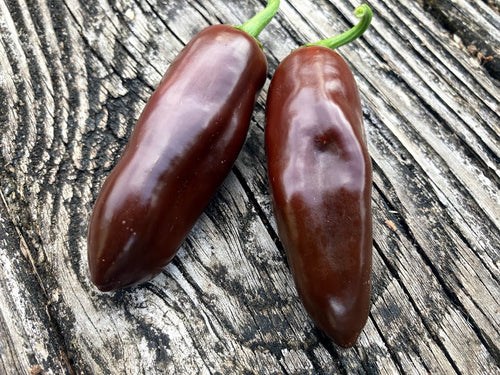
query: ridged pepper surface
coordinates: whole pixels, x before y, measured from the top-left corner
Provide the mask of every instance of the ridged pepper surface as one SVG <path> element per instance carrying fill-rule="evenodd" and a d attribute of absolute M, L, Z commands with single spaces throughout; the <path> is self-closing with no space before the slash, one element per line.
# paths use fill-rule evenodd
<path fill-rule="evenodd" d="M 372 172 L 363 125 L 363 117 L 358 90 L 352 73 L 344 59 L 330 48 L 320 45 L 309 45 L 297 49 L 284 59 L 274 73 L 267 99 L 265 139 L 268 169 L 274 211 L 279 236 L 286 252 L 297 290 L 305 308 L 317 326 L 342 347 L 353 346 L 367 320 L 370 304 L 372 249 L 372 229 L 371 196 Z"/>

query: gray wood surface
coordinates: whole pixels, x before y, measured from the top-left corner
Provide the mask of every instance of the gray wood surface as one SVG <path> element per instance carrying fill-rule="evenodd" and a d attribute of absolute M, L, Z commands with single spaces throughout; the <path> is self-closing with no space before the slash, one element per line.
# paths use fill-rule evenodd
<path fill-rule="evenodd" d="M 373 163 L 374 264 L 372 305 L 369 320 L 356 346 L 347 350 L 337 347 L 314 327 L 298 299 L 270 209 L 263 140 L 265 101 L 269 79 L 259 96 L 247 141 L 230 175 L 206 209 L 175 258 L 157 278 L 137 288 L 102 294 L 89 281 L 86 257 L 86 230 L 90 210 L 104 179 L 115 164 L 146 101 L 174 57 L 195 34 L 212 23 L 240 24 L 264 6 L 265 1 L 67 0 L 0 0 L 0 373 L 11 374 L 358 374 L 500 374 L 500 84 L 467 37 L 481 25 L 483 43 L 492 50 L 484 55 L 499 56 L 498 1 L 460 0 L 440 2 L 455 9 L 446 22 L 429 8 L 439 2 L 382 0 L 369 1 L 374 13 L 373 24 L 361 39 L 339 50 L 353 70 L 361 92 L 366 130 Z M 343 0 L 282 0 L 278 15 L 259 37 L 269 61 L 269 78 L 279 62 L 296 46 L 341 32 L 356 22 L 351 13 L 358 2 Z M 458 16 L 460 27 L 450 26 Z"/>

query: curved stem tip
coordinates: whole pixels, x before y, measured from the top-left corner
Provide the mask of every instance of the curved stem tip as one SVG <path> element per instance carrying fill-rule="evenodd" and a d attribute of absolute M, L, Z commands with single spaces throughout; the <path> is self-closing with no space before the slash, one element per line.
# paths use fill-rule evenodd
<path fill-rule="evenodd" d="M 365 32 L 369 26 L 371 22 L 373 14 L 371 9 L 367 4 L 362 4 L 355 9 L 354 14 L 356 17 L 360 19 L 359 23 L 353 27 L 349 30 L 339 35 L 318 41 L 313 43 L 309 43 L 304 46 L 323 46 L 331 49 L 335 49 L 339 47 L 349 43 L 361 36 Z"/>
<path fill-rule="evenodd" d="M 255 15 L 250 19 L 240 26 L 236 26 L 237 29 L 241 30 L 246 32 L 252 36 L 256 39 L 261 32 L 273 18 L 279 8 L 280 2 L 279 0 L 269 0 L 267 6 L 261 11 Z"/>

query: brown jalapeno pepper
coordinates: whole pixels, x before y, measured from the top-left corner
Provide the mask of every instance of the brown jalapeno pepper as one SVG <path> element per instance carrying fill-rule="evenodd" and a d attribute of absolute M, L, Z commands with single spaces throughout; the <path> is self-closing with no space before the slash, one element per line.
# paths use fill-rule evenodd
<path fill-rule="evenodd" d="M 372 14 L 369 6 L 363 5 L 356 9 L 355 14 L 363 19 L 358 25 L 342 35 L 299 48 L 286 57 L 277 68 L 269 88 L 266 111 L 265 143 L 273 206 L 279 236 L 284 247 L 299 295 L 307 311 L 317 326 L 341 346 L 348 347 L 354 345 L 368 317 L 370 300 L 372 252 L 371 184 L 371 164 L 366 144 L 360 100 L 354 78 L 346 62 L 333 49 L 352 40 L 364 32 L 370 23 Z"/>
<path fill-rule="evenodd" d="M 143 111 L 120 160 L 104 183 L 93 210 L 88 229 L 88 262 L 92 281 L 101 291 L 109 291 L 147 281 L 159 273 L 171 260 L 208 203 L 229 172 L 245 141 L 256 98 L 266 79 L 267 61 L 256 38 L 278 10 L 279 0 L 270 0 L 266 8 L 240 27 L 221 25 L 211 26 L 202 31 L 188 43 L 171 65 Z"/>

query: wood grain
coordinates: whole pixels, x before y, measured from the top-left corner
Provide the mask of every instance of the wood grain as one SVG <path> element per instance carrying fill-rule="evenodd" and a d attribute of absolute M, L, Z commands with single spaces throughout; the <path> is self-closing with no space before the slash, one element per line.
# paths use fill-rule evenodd
<path fill-rule="evenodd" d="M 173 1 L 157 0 L 6 0 L 0 3 L 0 194 L 0 373 L 95 374 L 214 374 L 218 373 L 295 374 L 451 374 L 500 374 L 500 89 L 493 72 L 467 50 L 463 37 L 457 39 L 423 1 L 370 0 L 374 15 L 373 24 L 361 39 L 339 50 L 354 72 L 361 93 L 367 135 L 374 168 L 374 260 L 372 307 L 368 322 L 355 348 L 346 351 L 336 346 L 315 328 L 299 302 L 275 226 L 270 204 L 263 141 L 265 101 L 269 80 L 258 98 L 248 138 L 235 166 L 174 259 L 157 278 L 139 287 L 107 294 L 98 292 L 89 280 L 86 259 L 86 231 L 89 214 L 102 182 L 114 166 L 145 103 L 174 57 L 195 34 L 212 23 L 240 24 L 264 6 L 264 1 L 237 2 L 210 0 Z M 344 31 L 354 23 L 354 1 L 282 0 L 279 14 L 259 36 L 269 61 L 269 79 L 279 63 L 294 47 Z M 479 12 L 459 12 L 465 29 L 472 22 L 492 28 L 500 22 L 494 3 L 482 2 Z M 457 9 L 473 9 L 480 1 L 446 1 Z M 498 33 L 483 36 L 498 50 Z"/>
<path fill-rule="evenodd" d="M 473 1 L 466 1 L 450 0 L 452 1 L 419 0 L 434 17 L 436 17 L 445 28 L 460 38 L 459 41 L 462 42 L 469 53 L 476 58 L 495 79 L 500 79 L 500 23 L 497 16 L 500 12 L 499 1 L 491 1 L 487 2 L 479 0 Z"/>
<path fill-rule="evenodd" d="M 2 200 L 0 208 L 0 258 L 3 262 L 0 276 L 0 373 L 5 374 L 24 373 L 28 371 L 36 371 L 37 367 L 52 369 L 56 372 L 63 372 L 67 367 L 65 353 L 57 329 L 51 319 L 49 311 L 50 307 L 47 303 L 46 292 L 43 288 L 43 283 L 33 273 L 30 255 L 23 237 L 9 219 L 9 215 Z"/>

